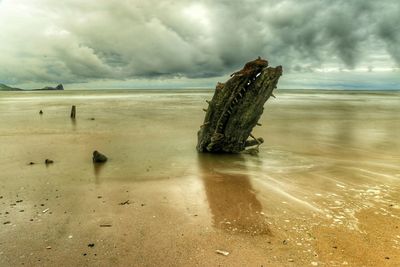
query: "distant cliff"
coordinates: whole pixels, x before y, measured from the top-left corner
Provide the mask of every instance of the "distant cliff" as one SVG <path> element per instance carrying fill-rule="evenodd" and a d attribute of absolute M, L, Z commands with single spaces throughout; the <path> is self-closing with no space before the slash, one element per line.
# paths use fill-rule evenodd
<path fill-rule="evenodd" d="M 0 83 L 0 91 L 22 91 L 22 89 L 18 88 L 10 87 L 4 84 Z"/>
<path fill-rule="evenodd" d="M 64 90 L 64 88 L 62 84 L 60 84 L 55 87 L 49 87 L 47 86 L 43 88 L 39 89 L 26 90 L 18 88 L 11 87 L 4 84 L 0 83 L 0 91 L 33 91 L 31 90 L 36 91 L 40 90 L 40 91 L 44 90 L 48 91 L 55 90 Z"/>
<path fill-rule="evenodd" d="M 49 86 L 39 89 L 33 89 L 36 90 L 64 90 L 63 85 L 61 84 L 59 84 L 55 87 L 47 87 Z"/>

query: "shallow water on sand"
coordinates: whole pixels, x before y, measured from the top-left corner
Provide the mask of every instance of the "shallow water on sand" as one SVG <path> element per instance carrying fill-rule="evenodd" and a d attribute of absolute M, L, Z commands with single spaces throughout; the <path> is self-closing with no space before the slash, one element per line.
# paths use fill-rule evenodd
<path fill-rule="evenodd" d="M 258 156 L 197 154 L 195 148 L 199 126 L 203 123 L 205 100 L 212 98 L 212 91 L 85 91 L 0 93 L 0 265 L 49 265 L 60 264 L 131 265 L 210 265 L 239 266 L 284 265 L 371 266 L 382 265 L 395 266 L 400 264 L 400 109 L 398 92 L 370 93 L 357 92 L 277 91 L 277 99 L 269 99 L 259 126 L 252 133 L 265 139 Z M 111 158 L 105 165 L 94 166 L 91 161 L 92 150 L 98 150 Z M 71 105 L 77 105 L 77 118 L 73 121 L 69 117 Z M 216 249 L 230 251 L 228 256 L 215 254 Z M 46 166 L 43 161 L 50 158 L 56 163 Z M 88 248 L 86 243 L 96 243 L 95 248 Z"/>

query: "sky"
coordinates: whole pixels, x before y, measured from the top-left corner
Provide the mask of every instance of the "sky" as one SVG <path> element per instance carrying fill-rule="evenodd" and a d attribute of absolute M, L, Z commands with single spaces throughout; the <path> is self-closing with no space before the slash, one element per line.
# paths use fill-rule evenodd
<path fill-rule="evenodd" d="M 226 81 L 231 73 L 242 68 L 245 63 L 260 56 L 267 59 L 271 66 L 283 65 L 284 73 L 277 87 L 291 89 L 315 88 L 330 89 L 400 89 L 400 2 L 396 0 L 280 0 L 248 0 L 244 1 L 226 0 L 202 0 L 198 1 L 168 0 L 67 0 L 63 1 L 45 0 L 0 0 L 0 83 L 29 88 L 40 87 L 62 83 L 65 87 L 79 89 L 94 88 L 213 88 L 217 81 Z"/>

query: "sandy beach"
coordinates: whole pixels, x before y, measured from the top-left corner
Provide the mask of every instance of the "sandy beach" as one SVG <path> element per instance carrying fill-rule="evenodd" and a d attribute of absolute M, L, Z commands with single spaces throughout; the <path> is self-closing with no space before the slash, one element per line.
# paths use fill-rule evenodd
<path fill-rule="evenodd" d="M 140 91 L 136 90 L 107 90 L 101 91 L 28 92 L 1 92 L 0 98 L 0 266 L 288 266 L 400 266 L 400 94 L 396 92 L 366 92 L 276 91 L 277 99 L 271 99 L 266 103 L 260 126 L 253 130 L 254 135 L 265 139 L 258 156 L 198 154 L 195 149 L 199 126 L 203 123 L 205 100 L 212 97 L 213 91 L 189 90 Z M 110 158 L 104 165 L 93 165 L 91 155 L 97 149 Z M 71 121 L 69 114 L 72 104 L 77 106 L 77 118 Z M 53 164 L 44 164 L 45 159 L 54 160 Z M 226 256 L 215 251 L 229 252 Z"/>

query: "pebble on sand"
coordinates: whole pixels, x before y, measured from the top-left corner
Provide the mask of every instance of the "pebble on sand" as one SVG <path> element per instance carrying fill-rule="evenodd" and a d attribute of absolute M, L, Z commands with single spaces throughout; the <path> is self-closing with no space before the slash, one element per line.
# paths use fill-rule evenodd
<path fill-rule="evenodd" d="M 130 201 L 131 200 L 127 200 L 118 204 L 121 205 L 127 205 L 131 204 Z"/>
<path fill-rule="evenodd" d="M 217 249 L 216 252 L 218 254 L 225 255 L 223 256 L 228 256 L 230 253 L 227 251 Z"/>

